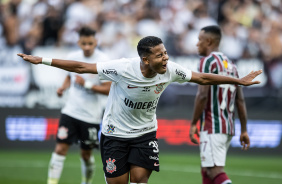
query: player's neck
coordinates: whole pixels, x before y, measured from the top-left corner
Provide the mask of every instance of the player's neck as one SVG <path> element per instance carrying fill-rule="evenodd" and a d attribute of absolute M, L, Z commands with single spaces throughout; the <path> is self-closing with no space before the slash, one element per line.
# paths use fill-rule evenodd
<path fill-rule="evenodd" d="M 207 49 L 207 53 L 206 56 L 208 56 L 213 52 L 218 52 L 219 50 L 219 48 L 217 47 L 215 48 L 211 48 Z"/>
<path fill-rule="evenodd" d="M 140 68 L 142 75 L 146 78 L 152 78 L 156 76 L 157 74 L 157 73 L 151 70 L 150 69 L 148 66 L 141 62 L 140 63 Z"/>

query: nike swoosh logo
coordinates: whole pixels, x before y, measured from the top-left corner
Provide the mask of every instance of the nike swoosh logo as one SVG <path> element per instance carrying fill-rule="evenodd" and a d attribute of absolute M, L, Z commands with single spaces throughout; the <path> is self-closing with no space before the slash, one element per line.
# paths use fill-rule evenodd
<path fill-rule="evenodd" d="M 133 86 L 128 85 L 128 87 L 127 85 L 128 89 L 137 88 L 139 87 Z"/>
<path fill-rule="evenodd" d="M 155 161 L 154 166 L 159 166 L 159 163 L 158 165 Z"/>

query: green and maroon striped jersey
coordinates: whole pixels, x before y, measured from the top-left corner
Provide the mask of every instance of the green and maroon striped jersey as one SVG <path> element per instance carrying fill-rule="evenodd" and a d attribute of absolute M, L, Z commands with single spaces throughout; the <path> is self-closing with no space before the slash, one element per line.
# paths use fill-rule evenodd
<path fill-rule="evenodd" d="M 208 96 L 208 101 L 206 107 L 203 112 L 201 118 L 201 131 L 208 131 L 209 134 L 214 133 L 221 133 L 225 134 L 234 135 L 235 134 L 234 121 L 234 105 L 236 93 L 237 85 L 223 84 L 225 85 L 211 85 L 209 89 Z M 201 59 L 199 67 L 199 72 L 206 73 L 212 73 L 217 74 L 239 78 L 238 74 L 237 69 L 234 63 L 227 58 L 223 53 L 219 52 L 212 52 L 210 55 Z"/>

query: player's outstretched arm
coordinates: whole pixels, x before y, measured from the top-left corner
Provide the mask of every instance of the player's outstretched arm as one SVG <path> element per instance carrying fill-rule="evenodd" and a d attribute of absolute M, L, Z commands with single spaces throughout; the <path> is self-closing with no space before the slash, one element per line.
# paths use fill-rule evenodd
<path fill-rule="evenodd" d="M 236 78 L 220 75 L 208 73 L 202 73 L 192 72 L 192 77 L 190 81 L 190 82 L 194 82 L 203 85 L 209 85 L 228 84 L 234 84 L 247 86 L 260 83 L 260 81 L 253 81 L 253 79 L 262 73 L 262 70 L 257 70 L 259 71 L 253 71 L 249 73 L 249 74 L 242 78 Z"/>
<path fill-rule="evenodd" d="M 24 60 L 29 62 L 33 64 L 44 64 L 59 68 L 68 71 L 78 73 L 90 73 L 97 74 L 97 69 L 96 64 L 93 64 L 75 61 L 69 60 L 54 59 L 38 57 L 39 56 L 25 55 L 27 54 L 18 53 L 20 54 L 16 54 L 24 59 Z"/>

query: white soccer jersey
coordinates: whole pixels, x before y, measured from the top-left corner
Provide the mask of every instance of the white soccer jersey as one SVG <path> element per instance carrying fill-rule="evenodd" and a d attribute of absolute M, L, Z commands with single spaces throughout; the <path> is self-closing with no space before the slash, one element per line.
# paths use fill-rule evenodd
<path fill-rule="evenodd" d="M 166 74 L 158 74 L 152 78 L 147 78 L 142 75 L 140 67 L 140 58 L 137 58 L 123 59 L 100 63 L 97 63 L 97 69 L 100 79 L 104 79 L 112 81 L 110 93 L 108 99 L 106 108 L 103 119 L 102 133 L 105 135 L 126 138 L 130 138 L 137 137 L 150 132 L 158 130 L 157 129 L 156 108 L 160 97 L 165 88 L 172 82 L 177 82 L 181 83 L 189 81 L 192 75 L 191 71 L 173 62 L 168 61 Z"/>
<path fill-rule="evenodd" d="M 76 76 L 79 75 L 85 79 L 91 81 L 95 85 L 100 85 L 101 83 L 100 79 L 99 79 L 98 75 L 94 74 L 79 74 L 71 72 L 69 74 L 71 78 L 71 84 L 69 90 L 68 98 L 64 107 L 61 112 L 67 115 L 85 122 L 90 123 L 97 124 L 101 123 L 102 116 L 105 106 L 101 100 L 105 95 L 100 94 L 93 91 L 94 90 L 87 89 L 80 85 L 75 82 Z M 71 60 L 75 60 L 83 62 L 92 63 L 108 61 L 108 57 L 103 53 L 95 48 L 94 54 L 90 57 L 85 57 L 82 50 L 70 54 L 67 58 Z"/>

